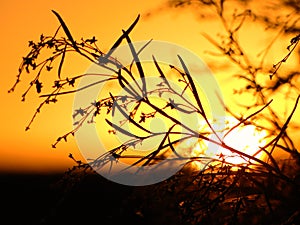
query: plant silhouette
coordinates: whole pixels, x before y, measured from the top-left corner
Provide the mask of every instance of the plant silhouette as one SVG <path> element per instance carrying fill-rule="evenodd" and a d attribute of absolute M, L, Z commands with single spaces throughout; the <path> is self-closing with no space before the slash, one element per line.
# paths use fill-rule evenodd
<path fill-rule="evenodd" d="M 300 40 L 299 30 L 295 24 L 293 28 L 278 22 L 274 29 L 284 28 L 286 32 L 296 33 L 287 47 L 288 53 L 277 63 L 270 67 L 264 64 L 265 55 L 257 66 L 253 64 L 239 42 L 238 34 L 247 18 L 255 17 L 254 13 L 249 10 L 234 13 L 230 25 L 225 15 L 226 1 L 195 1 L 200 5 L 213 8 L 224 26 L 225 34 L 218 40 L 204 33 L 206 39 L 219 50 L 220 54 L 243 71 L 237 78 L 246 82 L 243 88 L 234 91 L 236 95 L 249 94 L 255 96 L 255 103 L 242 105 L 246 112 L 241 116 L 232 111 L 230 106 L 224 105 L 225 112 L 237 119 L 237 123 L 222 130 L 223 135 L 212 125 L 218 118 L 210 118 L 203 105 L 203 101 L 200 97 L 198 88 L 186 65 L 185 59 L 179 55 L 175 56 L 181 66 L 168 65 L 168 73 L 153 54 L 152 62 L 158 74 L 157 85 L 151 86 L 146 78 L 148 74 L 138 57 L 151 41 L 138 50 L 131 40 L 130 34 L 140 19 L 139 15 L 115 42 L 107 53 L 100 50 L 96 37 L 75 40 L 63 19 L 56 11 L 52 11 L 60 24 L 54 35 L 48 36 L 41 35 L 38 42 L 29 41 L 30 52 L 24 57 L 20 65 L 16 81 L 9 92 L 13 92 L 17 86 L 24 71 L 34 75 L 28 88 L 21 97 L 23 102 L 34 85 L 38 95 L 43 99 L 26 128 L 28 130 L 44 105 L 56 103 L 61 96 L 76 93 L 95 85 L 95 82 L 79 89 L 75 87 L 81 78 L 94 75 L 87 73 L 66 78 L 62 71 L 66 55 L 74 52 L 83 58 L 108 70 L 112 74 L 98 74 L 101 79 L 99 83 L 110 82 L 122 89 L 124 94 L 107 93 L 105 97 L 98 99 L 90 99 L 91 104 L 75 110 L 73 115 L 74 129 L 57 138 L 51 147 L 56 148 L 60 141 L 66 141 L 72 136 L 86 123 L 94 123 L 98 117 L 105 115 L 103 122 L 110 126 L 108 132 L 112 135 L 121 134 L 127 136 L 128 140 L 86 163 L 75 159 L 71 153 L 69 157 L 75 162 L 75 166 L 66 172 L 66 177 L 81 176 L 110 164 L 114 164 L 121 160 L 132 160 L 128 168 L 135 166 L 146 167 L 165 161 L 181 161 L 185 163 L 184 167 L 170 178 L 156 185 L 156 189 L 153 193 L 163 198 L 164 193 L 170 192 L 176 195 L 176 203 L 183 224 L 280 224 L 288 224 L 299 220 L 299 179 L 300 155 L 293 140 L 288 131 L 299 102 L 299 87 L 295 82 L 299 77 L 299 71 L 281 72 L 283 65 L 295 51 Z M 267 131 L 266 144 L 258 148 L 255 155 L 247 154 L 241 149 L 234 148 L 224 142 L 224 138 L 237 129 L 252 124 L 258 129 Z M 204 155 L 188 157 L 180 152 L 178 146 L 187 141 L 196 139 L 198 143 L 210 142 L 243 158 L 245 162 L 238 164 L 231 163 L 223 153 L 212 157 Z M 284 120 L 272 106 L 272 98 L 283 85 L 289 85 L 287 96 L 294 100 L 294 105 Z M 195 116 L 205 123 L 205 131 L 194 130 L 174 116 L 173 111 Z M 124 41 L 128 44 L 132 58 L 131 66 L 125 66 L 112 55 Z M 145 154 L 132 154 L 129 150 L 146 141 L 159 137 L 159 146 Z M 144 125 L 158 116 L 169 122 L 166 131 L 154 132 Z M 52 93 L 44 93 L 43 74 L 56 69 L 57 78 L 53 78 Z M 192 1 L 170 1 L 171 6 L 181 7 L 192 3 Z M 117 124 L 109 118 L 117 111 L 124 118 Z M 288 159 L 284 161 L 275 157 L 275 149 L 288 155 Z M 262 84 L 257 78 L 265 73 L 270 82 Z M 152 101 L 151 96 L 164 99 L 164 104 L 158 105 Z M 206 165 L 197 170 L 192 170 L 191 165 L 196 162 Z M 40 59 L 42 50 L 51 50 L 47 59 Z M 122 125 L 131 124 L 136 132 L 129 131 Z M 262 152 L 266 156 L 264 160 L 255 156 Z M 168 75 L 170 70 L 177 79 L 171 79 Z M 269 26 L 275 24 L 260 17 Z M 174 87 L 174 82 L 183 89 L 179 91 Z M 176 157 L 169 160 L 168 155 L 173 153 Z M 65 37 L 57 37 L 62 30 Z M 168 98 L 163 96 L 176 96 L 176 99 Z M 147 210 L 141 205 L 139 211 Z M 253 112 L 248 113 L 249 109 L 257 109 Z M 215 135 L 216 139 L 210 139 L 211 135 Z M 295 4 L 289 0 L 288 5 Z M 265 51 L 266 55 L 271 45 Z M 56 68 L 54 62 L 59 62 Z"/>

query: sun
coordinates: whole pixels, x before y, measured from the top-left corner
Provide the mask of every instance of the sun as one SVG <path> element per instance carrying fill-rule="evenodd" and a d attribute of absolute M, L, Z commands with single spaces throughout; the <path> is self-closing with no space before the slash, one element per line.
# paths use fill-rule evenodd
<path fill-rule="evenodd" d="M 255 158 L 262 159 L 263 157 L 263 152 L 260 147 L 264 146 L 266 143 L 266 132 L 257 128 L 253 125 L 247 125 L 241 126 L 236 128 L 230 132 L 227 136 L 225 136 L 223 140 L 225 144 L 235 149 L 243 152 L 250 156 L 254 156 Z M 237 153 L 233 153 L 229 150 L 221 147 L 220 151 L 226 162 L 236 165 L 244 164 L 249 162 L 249 159 L 247 157 L 243 157 Z M 238 122 L 236 120 L 235 124 Z M 233 121 L 234 117 L 232 120 Z"/>
<path fill-rule="evenodd" d="M 258 128 L 254 125 L 244 125 L 242 124 L 231 130 L 231 128 L 235 127 L 240 122 L 233 117 L 227 117 L 223 120 L 222 125 L 213 126 L 221 128 L 215 131 L 217 134 L 226 145 L 237 150 L 242 152 L 252 157 L 263 160 L 265 155 L 261 148 L 266 144 L 266 139 L 267 135 L 266 131 L 262 130 Z M 180 148 L 180 152 L 184 152 L 185 156 L 189 155 L 192 159 L 197 159 L 197 157 L 207 159 L 205 158 L 209 158 L 218 161 L 222 161 L 236 167 L 243 165 L 250 165 L 248 164 L 254 161 L 249 159 L 249 158 L 233 152 L 216 144 L 201 139 L 190 139 L 181 144 Z M 205 166 L 207 161 L 203 160 L 192 160 L 192 167 L 197 169 L 201 169 Z M 203 133 L 209 133 L 209 129 L 205 122 L 199 122 L 199 131 Z M 216 138 L 213 139 L 217 140 Z"/>

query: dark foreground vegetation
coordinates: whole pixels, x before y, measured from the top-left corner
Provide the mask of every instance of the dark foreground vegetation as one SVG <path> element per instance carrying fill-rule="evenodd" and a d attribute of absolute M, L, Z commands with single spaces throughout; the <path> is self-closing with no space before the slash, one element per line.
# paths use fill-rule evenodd
<path fill-rule="evenodd" d="M 252 187 L 245 177 L 241 176 L 239 181 L 221 199 L 215 198 L 214 202 L 209 199 L 218 196 L 217 182 L 208 189 L 195 181 L 184 176 L 180 180 L 179 176 L 175 176 L 166 181 L 159 184 L 141 187 L 125 186 L 107 180 L 95 173 L 91 173 L 84 176 L 74 176 L 74 180 L 70 179 L 70 175 L 60 174 L 39 175 L 35 174 L 2 174 L 0 182 L 1 186 L 1 202 L 3 207 L 1 211 L 1 224 L 12 225 L 23 224 L 40 225 L 45 224 L 49 225 L 100 224 L 110 225 L 123 223 L 127 224 L 164 225 L 172 224 L 176 225 L 201 224 L 262 224 L 275 225 L 300 224 L 299 192 L 295 187 L 276 183 L 270 180 L 268 189 L 264 189 L 268 197 L 269 206 L 263 196 L 258 193 L 262 191 Z M 240 196 L 243 191 L 242 197 L 236 202 L 236 196 Z"/>

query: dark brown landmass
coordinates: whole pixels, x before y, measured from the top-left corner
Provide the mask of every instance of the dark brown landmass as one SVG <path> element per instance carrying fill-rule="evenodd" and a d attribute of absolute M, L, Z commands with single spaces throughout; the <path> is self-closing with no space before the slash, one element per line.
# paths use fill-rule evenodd
<path fill-rule="evenodd" d="M 270 191 L 270 202 L 274 207 L 274 211 L 270 213 L 268 207 L 259 205 L 265 203 L 263 198 L 257 200 L 251 199 L 255 194 L 247 194 L 246 198 L 239 202 L 239 208 L 242 221 L 232 220 L 236 207 L 230 200 L 224 201 L 222 208 L 215 206 L 210 216 L 198 215 L 204 212 L 209 212 L 209 208 L 199 210 L 192 208 L 197 206 L 197 187 L 183 184 L 179 188 L 177 183 L 173 181 L 173 186 L 167 181 L 160 185 L 154 185 L 142 187 L 134 187 L 117 184 L 109 181 L 97 174 L 89 174 L 82 177 L 66 178 L 65 174 L 1 174 L 0 178 L 1 196 L 1 224 L 8 225 L 61 225 L 92 224 L 111 225 L 115 224 L 168 225 L 211 224 L 262 224 L 275 225 L 300 224 L 299 192 L 291 191 L 291 197 L 286 192 L 283 203 L 283 198 L 272 198 Z M 201 223 L 196 222 L 192 223 L 193 218 L 203 218 Z M 184 210 L 186 217 L 182 216 Z M 233 190 L 231 195 L 236 194 Z"/>

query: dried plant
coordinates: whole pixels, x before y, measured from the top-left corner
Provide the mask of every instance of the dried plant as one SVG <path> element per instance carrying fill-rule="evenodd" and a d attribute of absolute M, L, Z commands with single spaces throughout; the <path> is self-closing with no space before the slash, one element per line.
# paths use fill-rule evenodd
<path fill-rule="evenodd" d="M 223 105 L 228 114 L 236 118 L 238 122 L 224 128 L 222 135 L 213 125 L 217 118 L 210 118 L 203 106 L 203 101 L 200 97 L 198 88 L 186 65 L 185 60 L 180 55 L 176 56 L 181 66 L 180 68 L 170 64 L 167 72 L 153 54 L 153 63 L 158 74 L 158 84 L 149 88 L 147 81 L 148 74 L 139 59 L 140 52 L 147 48 L 147 44 L 140 49 L 136 49 L 129 36 L 139 19 L 139 15 L 117 40 L 107 53 L 100 50 L 95 37 L 76 41 L 62 18 L 57 12 L 53 11 L 61 24 L 52 37 L 41 35 L 38 42 L 29 41 L 30 52 L 24 57 L 19 69 L 16 82 L 9 92 L 14 91 L 24 72 L 35 74 L 28 88 L 22 96 L 24 102 L 28 92 L 34 88 L 43 100 L 25 129 L 28 130 L 41 109 L 46 104 L 56 103 L 60 97 L 82 91 L 75 86 L 81 78 L 93 75 L 87 73 L 75 76 L 65 77 L 62 72 L 65 56 L 70 53 L 77 53 L 84 59 L 107 69 L 112 74 L 96 74 L 101 78 L 99 82 L 110 82 L 122 89 L 124 94 L 107 93 L 105 97 L 98 99 L 90 99 L 91 104 L 75 110 L 72 118 L 76 119 L 73 129 L 60 137 L 52 144 L 54 149 L 62 140 L 66 141 L 72 136 L 86 123 L 94 123 L 100 115 L 104 115 L 104 121 L 112 128 L 107 131 L 113 135 L 119 133 L 128 137 L 127 141 L 88 162 L 77 161 L 71 153 L 69 157 L 77 164 L 66 173 L 68 177 L 108 165 L 126 159 L 134 160 L 129 167 L 137 165 L 144 167 L 168 160 L 168 154 L 173 153 L 177 157 L 170 159 L 186 162 L 185 166 L 171 178 L 156 185 L 156 190 L 152 193 L 162 197 L 172 192 L 173 200 L 178 208 L 183 224 L 272 224 L 276 221 L 283 224 L 296 221 L 299 216 L 299 179 L 300 155 L 288 130 L 300 98 L 299 87 L 296 82 L 299 77 L 299 70 L 287 74 L 280 69 L 297 48 L 300 38 L 299 33 L 292 39 L 288 48 L 288 54 L 270 69 L 264 62 L 269 45 L 258 66 L 251 62 L 238 39 L 238 33 L 248 17 L 256 17 L 250 9 L 233 15 L 230 25 L 224 13 L 226 0 L 220 1 L 194 1 L 198 4 L 202 4 L 214 8 L 224 27 L 225 33 L 218 40 L 206 34 L 203 35 L 219 50 L 221 56 L 228 59 L 244 72 L 235 77 L 246 82 L 245 86 L 239 90 L 235 90 L 235 95 L 249 94 L 255 96 L 255 102 L 244 106 L 243 116 L 235 114 L 228 105 Z M 268 133 L 266 144 L 257 149 L 257 154 L 252 155 L 232 147 L 224 142 L 224 137 L 239 128 L 249 124 Z M 210 142 L 244 159 L 243 163 L 237 164 L 229 162 L 226 155 L 207 156 L 203 155 L 187 157 L 178 150 L 179 144 L 195 138 L 198 143 Z M 286 95 L 294 100 L 294 106 L 284 119 L 272 106 L 272 100 L 279 88 L 286 85 L 290 87 Z M 192 129 L 174 116 L 173 111 L 195 116 L 205 123 L 206 129 L 201 131 Z M 130 66 L 125 66 L 113 56 L 113 52 L 125 41 L 130 47 L 132 62 Z M 130 153 L 130 149 L 143 142 L 158 137 L 160 141 L 159 146 L 149 153 L 139 155 Z M 158 115 L 171 124 L 165 131 L 154 132 L 146 128 L 144 124 Z M 51 93 L 44 93 L 43 74 L 54 69 L 55 61 L 59 61 Z M 109 119 L 117 110 L 123 118 L 118 125 Z M 274 151 L 281 151 L 289 155 L 288 159 L 282 160 L 274 156 Z M 286 32 L 295 29 L 279 23 L 273 29 L 280 29 Z M 192 1 L 172 1 L 176 7 L 194 3 Z M 164 99 L 164 104 L 158 105 L 148 96 L 154 96 Z M 132 124 L 137 132 L 130 132 L 123 128 L 124 124 Z M 40 59 L 41 51 L 50 50 L 50 57 Z M 203 163 L 201 169 L 193 170 L 191 165 L 196 162 Z M 258 78 L 264 75 L 272 82 L 262 83 Z M 255 156 L 262 152 L 266 156 L 264 160 Z M 183 88 L 179 91 L 173 86 L 174 82 Z M 170 71 L 177 79 L 171 79 L 168 75 Z M 65 36 L 57 37 L 62 29 Z M 96 84 L 92 83 L 82 89 L 87 89 Z M 139 212 L 147 210 L 142 204 Z M 178 97 L 174 99 L 166 97 L 171 95 Z M 215 135 L 216 139 L 212 139 L 210 135 Z M 250 108 L 255 110 L 248 113 Z M 143 198 L 150 197 L 143 194 Z M 149 194 L 146 187 L 144 191 Z"/>

